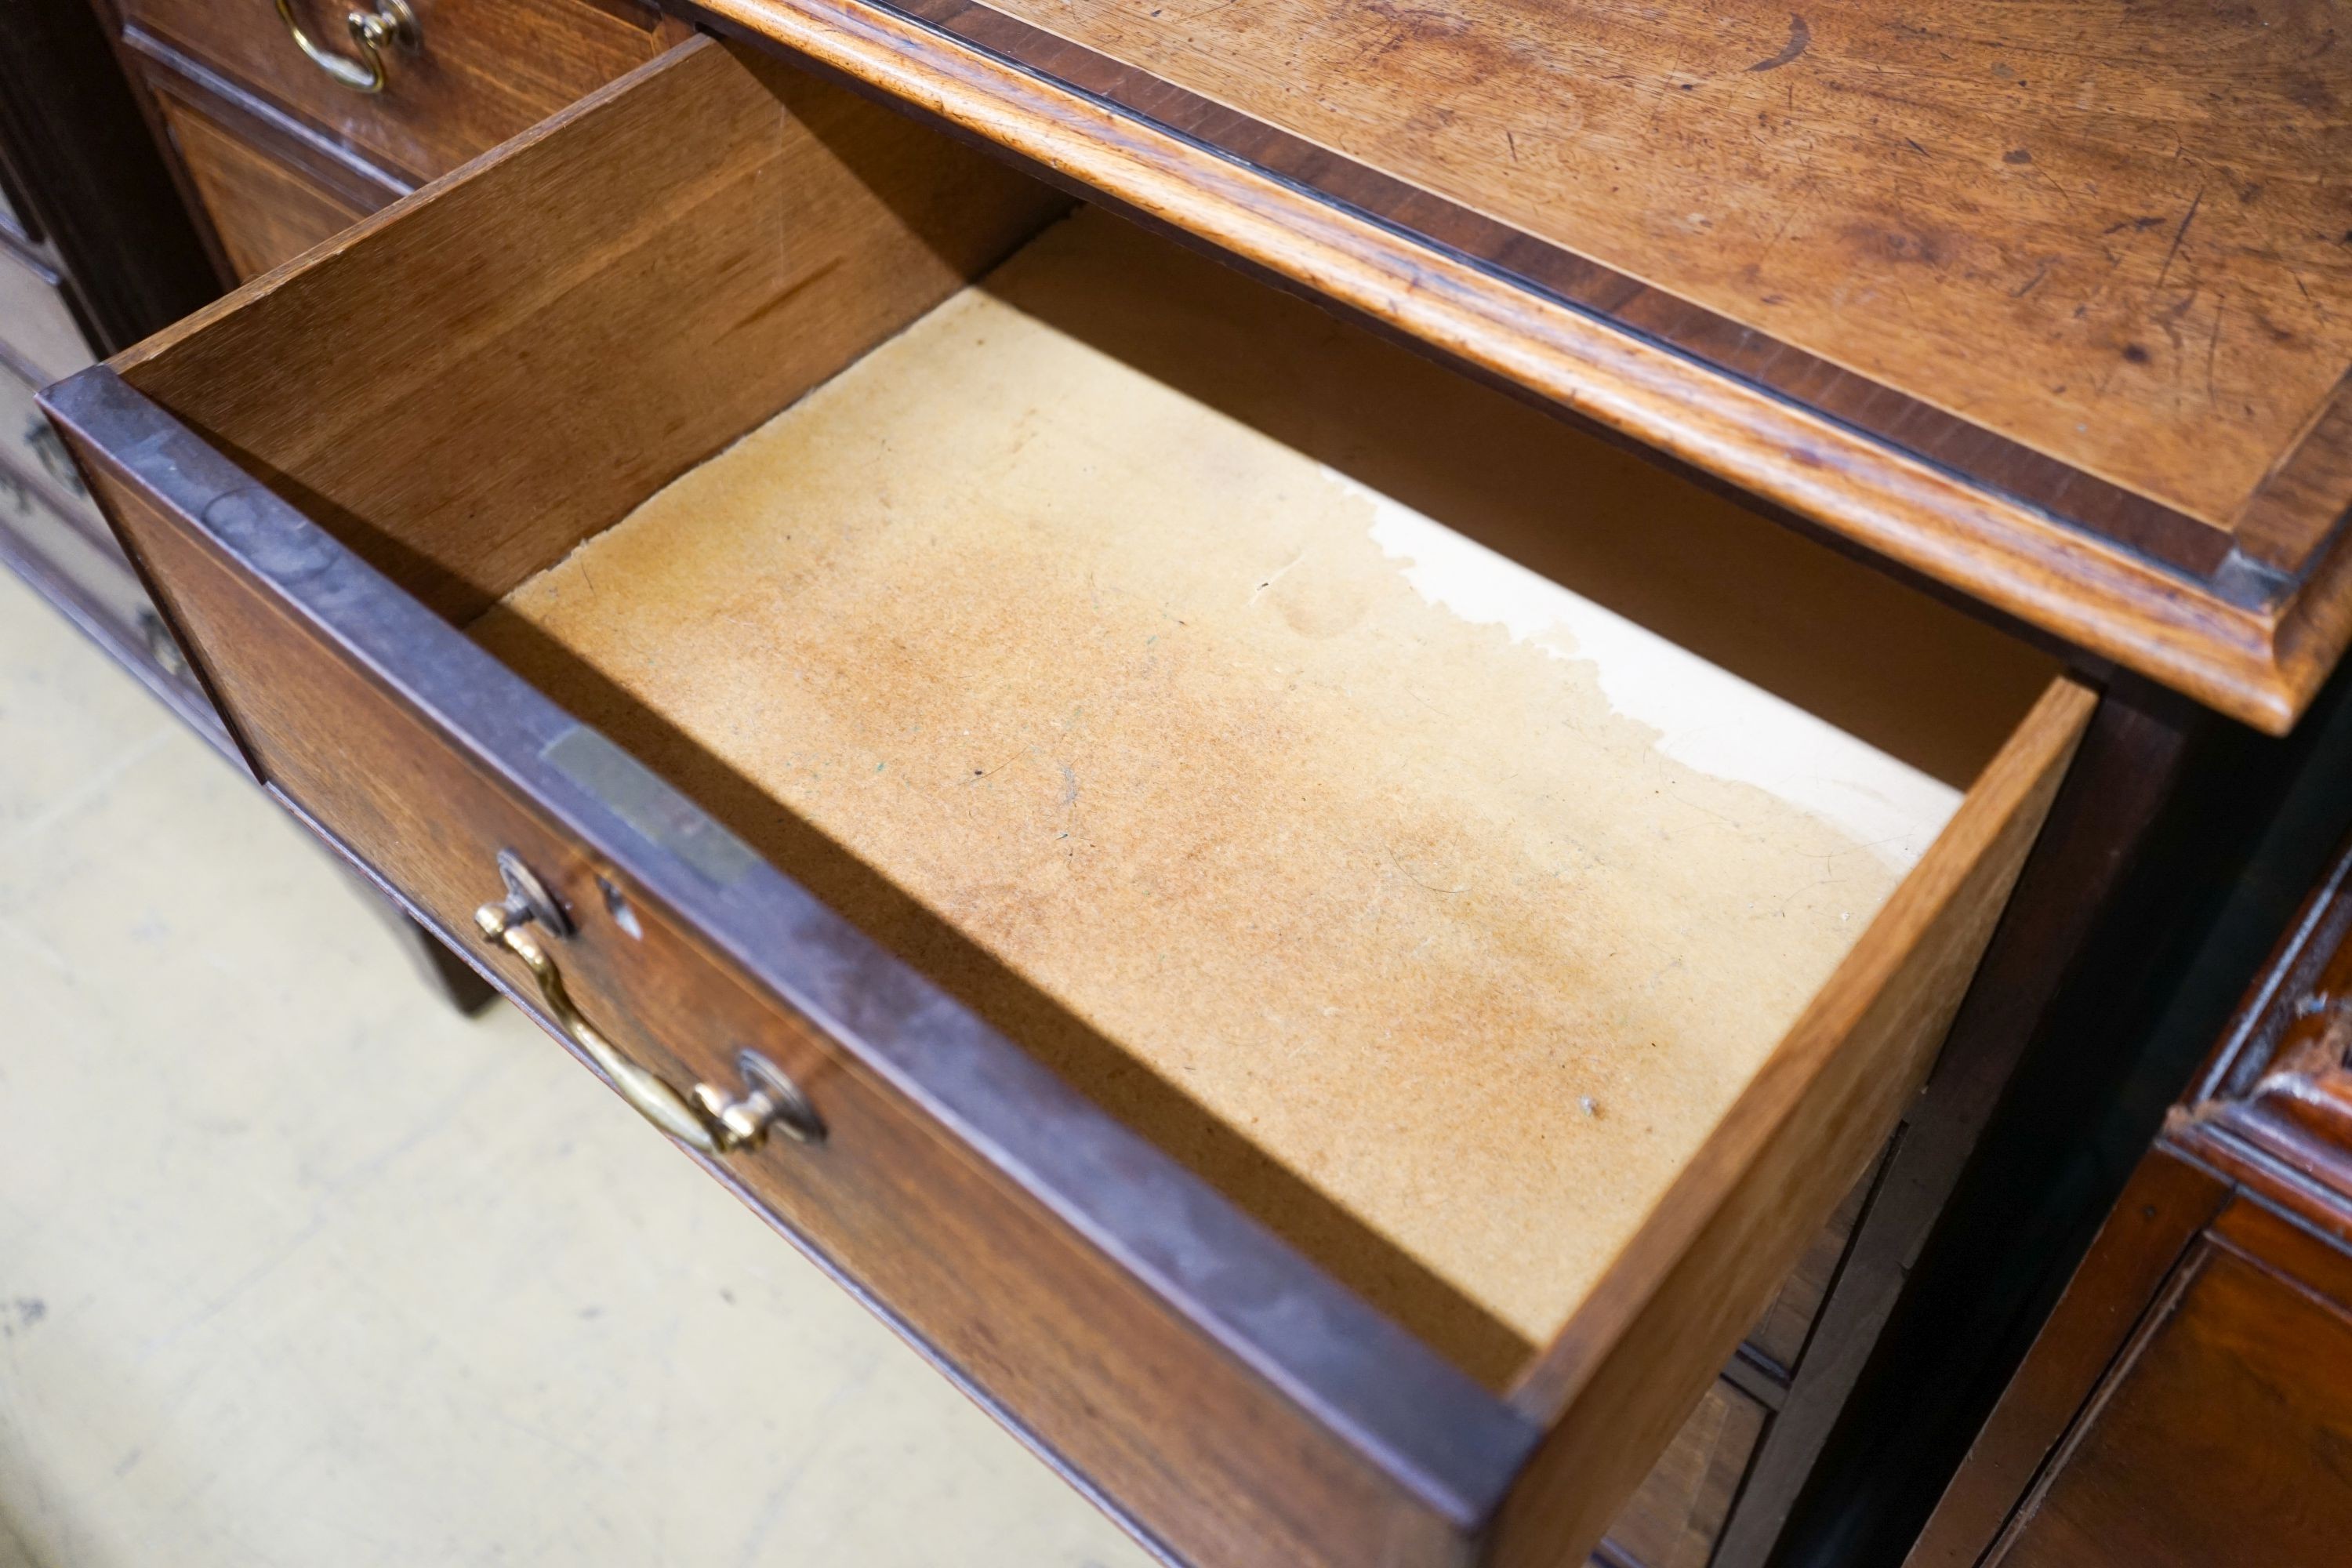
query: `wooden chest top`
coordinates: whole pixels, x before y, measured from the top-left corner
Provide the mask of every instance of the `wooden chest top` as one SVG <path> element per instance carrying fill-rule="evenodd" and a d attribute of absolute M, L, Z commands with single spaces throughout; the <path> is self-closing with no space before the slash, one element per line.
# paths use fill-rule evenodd
<path fill-rule="evenodd" d="M 1809 11 L 1738 0 L 1690 8 L 1637 1 L 1450 0 L 1444 4 L 1168 0 L 714 0 L 726 17 L 805 47 L 810 31 L 857 32 L 939 66 L 971 53 L 1364 222 L 1360 247 L 1394 247 L 1406 292 L 1368 308 L 1441 340 L 1423 314 L 1454 280 L 1418 271 L 1431 253 L 1466 265 L 1472 283 L 1565 309 L 1502 373 L 2072 641 L 2274 731 L 2291 723 L 2352 634 L 2352 584 L 2337 548 L 2352 479 L 2352 60 L 2334 47 L 2348 13 L 2337 4 L 2092 3 L 2028 6 L 1959 0 L 1916 12 L 1878 0 Z M 1602 334 L 1650 355 L 1639 363 L 1524 363 L 1543 332 Z M 1638 376 L 1654 398 L 1637 408 L 1620 383 Z"/>

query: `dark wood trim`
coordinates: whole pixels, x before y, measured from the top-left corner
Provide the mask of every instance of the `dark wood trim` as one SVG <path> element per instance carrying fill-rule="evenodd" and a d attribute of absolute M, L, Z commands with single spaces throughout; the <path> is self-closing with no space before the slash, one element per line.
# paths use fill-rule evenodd
<path fill-rule="evenodd" d="M 2199 1268 L 2226 1258 L 2341 1317 L 2352 1290 L 2352 1163 L 2346 1159 L 2344 1095 L 2352 1076 L 2343 1029 L 2352 971 L 2352 838 L 2343 839 L 2304 882 L 2310 889 L 2121 1194 L 1913 1547 L 1906 1568 L 1969 1568 L 1996 1560 L 2028 1530 L 2070 1455 L 2125 1382 L 2140 1347 Z M 2318 784 L 2336 803 L 2326 818 L 2340 834 L 2352 813 L 2342 794 L 2347 760 L 2336 756 Z M 2231 1445 L 2204 1433 L 2204 1449 L 2217 1454 Z M 2230 1493 L 2246 1478 L 2213 1477 Z"/>
<path fill-rule="evenodd" d="M 2205 1238 L 2218 1251 L 2235 1256 L 2337 1314 L 2352 1320 L 2352 1254 L 2292 1210 L 2265 1201 L 2263 1194 L 2242 1191 L 2210 1223 Z M 2330 1383 L 2330 1395 L 2341 1397 L 2341 1385 Z"/>
<path fill-rule="evenodd" d="M 2347 848 L 2321 879 L 2311 900 L 2254 984 L 2245 1005 L 2189 1097 L 2192 1102 L 2249 1097 L 2275 1060 L 2286 1034 L 2299 1019 L 2304 995 L 2314 989 L 2352 932 L 2352 848 Z M 2171 1133 L 2177 1140 L 2192 1137 L 2200 1124 L 2176 1119 Z"/>
<path fill-rule="evenodd" d="M 2352 1294 L 2352 1261 L 2342 1248 L 2340 1228 L 2334 1242 L 2292 1209 L 2274 1206 L 2233 1171 L 2210 1169 L 2168 1133 L 2144 1157 L 2100 1234 L 1906 1560 L 1904 1568 L 1971 1568 L 1999 1561 L 2031 1523 L 2069 1457 L 2097 1421 L 2107 1397 L 2122 1388 L 2145 1346 L 2200 1272 L 2217 1259 L 2234 1259 L 2264 1279 L 2340 1316 Z"/>
<path fill-rule="evenodd" d="M 879 6 L 1263 173 L 1625 331 L 1675 350 L 1709 369 L 1747 381 L 2095 536 L 2122 544 L 2210 588 L 2241 591 L 2249 579 L 2214 580 L 2232 547 L 2230 531 L 2127 489 L 1636 279 L 972 0 L 873 0 Z M 2261 580 L 2259 604 L 2273 604 L 2284 584 Z"/>
<path fill-rule="evenodd" d="M 2294 927 L 2283 939 L 2194 1087 L 2168 1117 L 2163 1139 L 2185 1156 L 2209 1163 L 2263 1200 L 2352 1248 L 2352 1065 L 2336 1038 L 2352 971 L 2352 843 L 2333 860 Z"/>
<path fill-rule="evenodd" d="M 682 847 L 734 841 L 698 808 L 646 773 L 632 786 L 646 799 L 619 805 L 547 753 L 583 727 L 102 365 L 48 389 L 43 404 L 84 453 L 182 518 L 193 542 L 233 573 L 263 585 L 275 602 L 473 763 L 538 805 L 563 835 L 625 873 L 654 911 L 818 1029 L 881 1081 L 956 1132 L 990 1173 L 1118 1263 L 1166 1312 L 1188 1323 L 1432 1513 L 1467 1531 L 1489 1516 L 1540 1435 L 1532 1424 L 1352 1295 L 1147 1142 L 1105 1116 L 1021 1050 L 747 850 L 731 882 L 717 883 Z"/>
<path fill-rule="evenodd" d="M 2271 569 L 2300 577 L 2307 575 L 2313 563 L 2335 542 L 2352 515 L 2352 372 L 2347 372 L 2300 442 L 2274 466 L 2232 523 L 2239 552 Z"/>

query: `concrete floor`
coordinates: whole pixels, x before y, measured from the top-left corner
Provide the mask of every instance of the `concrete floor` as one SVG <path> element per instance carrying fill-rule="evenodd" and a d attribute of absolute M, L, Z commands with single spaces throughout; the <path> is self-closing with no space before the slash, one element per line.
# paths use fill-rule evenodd
<path fill-rule="evenodd" d="M 468 1022 L 438 1003 L 322 852 L 4 570 L 0 572 L 0 1566 L 597 1564 L 1142 1565 L 1146 1554 L 518 1016 L 504 1008 Z"/>

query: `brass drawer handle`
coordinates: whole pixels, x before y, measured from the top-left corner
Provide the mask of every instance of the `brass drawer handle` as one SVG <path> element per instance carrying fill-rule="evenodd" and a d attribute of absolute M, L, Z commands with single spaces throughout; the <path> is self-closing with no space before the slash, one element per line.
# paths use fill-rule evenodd
<path fill-rule="evenodd" d="M 352 9 L 346 16 L 347 28 L 363 60 L 356 60 L 323 50 L 308 35 L 292 11 L 292 0 L 276 0 L 277 11 L 300 51 L 339 84 L 361 93 L 381 93 L 388 81 L 383 50 L 395 45 L 411 55 L 422 48 L 421 28 L 407 0 L 380 0 L 373 13 Z"/>
<path fill-rule="evenodd" d="M 473 916 L 480 932 L 522 962 L 536 982 L 547 1011 L 638 1112 L 669 1136 L 706 1154 L 724 1154 L 757 1146 L 772 1126 L 801 1143 L 823 1142 L 826 1129 L 812 1105 L 782 1072 L 754 1051 L 740 1052 L 738 1064 L 749 1088 L 744 1095 L 731 1098 L 710 1084 L 697 1084 L 690 1096 L 683 1095 L 657 1075 L 633 1062 L 585 1019 L 570 997 L 557 963 L 529 926 L 536 924 L 561 937 L 570 935 L 571 922 L 531 872 L 509 852 L 500 852 L 499 865 L 509 892 L 505 900 L 483 904 Z"/>

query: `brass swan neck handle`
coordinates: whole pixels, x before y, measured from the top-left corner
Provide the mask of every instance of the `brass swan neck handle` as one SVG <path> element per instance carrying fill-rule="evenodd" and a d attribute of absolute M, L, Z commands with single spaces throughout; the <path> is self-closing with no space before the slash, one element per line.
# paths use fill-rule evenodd
<path fill-rule="evenodd" d="M 361 57 L 358 60 L 325 50 L 310 37 L 293 12 L 292 0 L 276 0 L 277 12 L 300 51 L 338 84 L 360 93 L 373 94 L 383 92 L 388 79 L 383 52 L 394 47 L 412 55 L 422 51 L 422 27 L 407 0 L 379 0 L 375 11 L 352 10 L 345 16 L 346 27 Z"/>
<path fill-rule="evenodd" d="M 483 904 L 473 914 L 480 934 L 522 963 L 536 984 L 545 1011 L 568 1037 L 593 1061 L 630 1106 L 667 1135 L 703 1153 L 718 1155 L 756 1147 L 772 1127 L 800 1142 L 822 1142 L 825 1125 L 797 1087 L 765 1058 L 746 1049 L 738 1058 L 750 1088 L 741 1097 L 731 1097 L 709 1084 L 697 1084 L 690 1094 L 682 1094 L 661 1077 L 632 1060 L 584 1017 L 570 995 L 560 969 L 533 926 L 562 938 L 571 934 L 571 922 L 532 874 L 509 854 L 499 856 L 509 891 L 506 899 Z"/>

